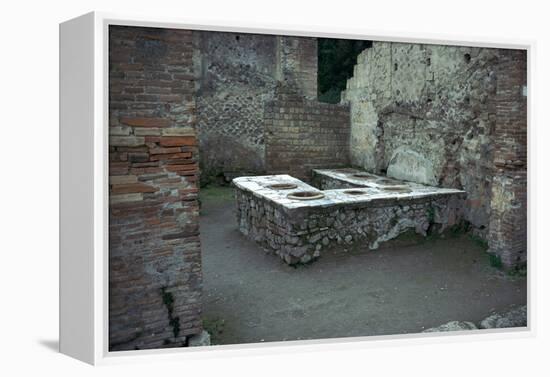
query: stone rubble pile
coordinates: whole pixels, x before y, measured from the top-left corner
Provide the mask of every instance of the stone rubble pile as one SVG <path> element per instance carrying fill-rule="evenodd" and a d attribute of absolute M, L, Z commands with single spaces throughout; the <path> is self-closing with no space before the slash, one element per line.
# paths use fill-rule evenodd
<path fill-rule="evenodd" d="M 463 321 L 452 321 L 437 327 L 430 328 L 423 331 L 425 333 L 437 332 L 456 331 L 502 328 L 527 327 L 527 306 L 524 305 L 501 314 L 494 314 L 482 320 L 477 327 L 473 322 Z"/>

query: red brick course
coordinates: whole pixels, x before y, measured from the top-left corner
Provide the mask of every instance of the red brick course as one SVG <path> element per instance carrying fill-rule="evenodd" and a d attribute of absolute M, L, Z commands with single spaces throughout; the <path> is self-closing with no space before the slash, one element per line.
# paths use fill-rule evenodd
<path fill-rule="evenodd" d="M 189 336 L 201 332 L 201 265 L 198 220 L 197 182 L 198 178 L 198 152 L 195 131 L 195 109 L 192 55 L 192 31 L 125 27 L 110 27 L 110 117 L 109 171 L 110 175 L 109 250 L 109 341 L 111 350 L 125 350 L 185 346 Z"/>

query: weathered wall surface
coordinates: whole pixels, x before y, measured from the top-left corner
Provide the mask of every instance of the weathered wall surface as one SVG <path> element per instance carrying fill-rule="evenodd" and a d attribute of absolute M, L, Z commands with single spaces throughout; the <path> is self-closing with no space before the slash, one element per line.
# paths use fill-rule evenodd
<path fill-rule="evenodd" d="M 494 164 L 495 170 L 492 185 L 490 230 L 489 234 L 489 252 L 499 256 L 505 266 L 521 265 L 526 262 L 527 256 L 527 57 L 525 51 L 511 50 L 500 50 L 499 59 L 496 103 L 497 111 L 496 127 L 494 134 Z"/>
<path fill-rule="evenodd" d="M 191 31 L 132 27 L 110 27 L 109 79 L 109 162 L 109 349 L 114 350 L 127 350 L 187 345 L 188 337 L 201 331 L 201 264 L 198 223 L 197 183 L 198 177 L 198 152 L 195 131 L 195 109 L 192 35 Z"/>
<path fill-rule="evenodd" d="M 284 173 L 306 181 L 311 180 L 311 170 L 317 168 L 335 168 L 349 166 L 349 107 L 345 105 L 336 105 L 309 100 L 292 92 L 281 89 L 277 94 L 276 98 L 266 104 L 265 111 L 266 143 L 266 169 L 269 174 L 277 174 Z"/>
<path fill-rule="evenodd" d="M 286 86 L 292 86 L 296 87 L 298 92 L 306 98 L 312 100 L 317 99 L 317 75 L 318 65 L 317 42 L 317 38 L 277 36 L 277 54 L 278 60 L 277 79 Z"/>
<path fill-rule="evenodd" d="M 342 102 L 350 104 L 351 118 L 350 159 L 353 164 L 374 172 L 387 171 L 388 176 L 427 184 L 464 189 L 468 194 L 465 207 L 465 217 L 474 227 L 474 231 L 489 241 L 489 251 L 501 257 L 503 264 L 507 266 L 522 264 L 526 260 L 527 208 L 526 190 L 527 164 L 527 124 L 526 107 L 527 64 L 525 51 L 375 42 L 372 47 L 359 55 L 353 78 L 348 81 L 347 89 L 342 95 Z"/>
<path fill-rule="evenodd" d="M 351 105 L 351 127 L 350 152 L 352 164 L 374 172 L 387 171 L 388 176 L 431 185 L 464 189 L 468 194 L 465 218 L 473 224 L 478 233 L 485 235 L 489 224 L 492 175 L 492 134 L 495 127 L 495 103 L 491 100 L 496 94 L 496 78 L 499 50 L 463 47 L 374 42 L 373 46 L 359 55 L 353 78 L 348 81 L 347 89 L 342 95 L 342 101 Z"/>
<path fill-rule="evenodd" d="M 195 60 L 197 76 L 197 100 L 199 135 L 201 154 L 201 171 L 204 180 L 224 172 L 261 172 L 265 170 L 265 157 L 263 114 L 263 104 L 273 97 L 277 73 L 277 42 L 275 36 L 210 32 L 195 32 Z"/>
<path fill-rule="evenodd" d="M 317 43 L 315 38 L 282 37 L 266 35 L 208 32 L 194 32 L 195 54 L 194 58 L 197 90 L 196 96 L 201 157 L 200 163 L 202 180 L 207 181 L 213 177 L 224 173 L 229 175 L 258 174 L 265 172 L 265 141 L 264 104 L 274 98 L 276 85 L 281 82 L 294 88 L 304 97 L 315 98 L 317 94 Z"/>

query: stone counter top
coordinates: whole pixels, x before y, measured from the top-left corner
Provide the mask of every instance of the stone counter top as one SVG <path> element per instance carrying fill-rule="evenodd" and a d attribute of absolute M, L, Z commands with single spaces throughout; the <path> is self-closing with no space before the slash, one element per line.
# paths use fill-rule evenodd
<path fill-rule="evenodd" d="M 288 210 L 303 208 L 322 208 L 343 205 L 366 204 L 370 203 L 375 204 L 379 201 L 398 200 L 414 200 L 434 196 L 458 194 L 464 194 L 464 191 L 453 189 L 431 187 L 409 182 L 398 181 L 353 169 L 333 169 L 331 170 L 319 170 L 315 172 L 329 175 L 336 179 L 345 180 L 357 187 L 344 189 L 320 190 L 289 175 L 276 175 L 241 177 L 233 179 L 233 184 L 238 188 L 249 192 L 258 197 L 263 198 Z M 324 194 L 323 198 L 310 200 L 290 199 L 287 195 L 307 191 Z M 268 186 L 283 183 L 296 185 L 296 188 L 288 189 L 273 189 Z M 368 174 L 369 180 L 354 177 L 353 174 Z M 358 195 L 349 194 L 356 191 Z M 364 191 L 365 195 L 359 194 Z"/>

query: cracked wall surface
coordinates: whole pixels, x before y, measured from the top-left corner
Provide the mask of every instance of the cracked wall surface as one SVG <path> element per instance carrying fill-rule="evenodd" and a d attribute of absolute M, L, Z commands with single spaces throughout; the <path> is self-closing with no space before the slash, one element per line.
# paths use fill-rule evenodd
<path fill-rule="evenodd" d="M 203 181 L 225 172 L 243 173 L 248 172 L 261 172 L 265 170 L 265 148 L 263 126 L 263 103 L 273 97 L 276 80 L 277 65 L 276 40 L 275 36 L 211 32 L 194 32 L 194 56 L 197 78 L 196 82 L 197 88 L 196 96 L 200 147 L 202 152 L 200 164 Z"/>
<path fill-rule="evenodd" d="M 372 48 L 367 49 L 359 55 L 353 78 L 348 81 L 347 88 L 342 95 L 342 101 L 351 105 L 351 127 L 350 152 L 352 164 L 374 172 L 387 172 L 388 176 L 425 184 L 464 189 L 468 194 L 465 217 L 481 235 L 486 234 L 489 222 L 492 175 L 492 134 L 495 127 L 495 119 L 496 72 L 498 61 L 498 49 L 378 42 L 374 42 Z"/>
<path fill-rule="evenodd" d="M 342 95 L 342 102 L 350 105 L 351 119 L 350 154 L 351 164 L 373 172 L 386 172 L 388 176 L 420 183 L 461 189 L 469 193 L 465 205 L 465 219 L 472 224 L 474 233 L 489 241 L 490 251 L 503 259 L 504 265 L 511 266 L 525 262 L 526 242 L 526 175 L 527 121 L 526 110 L 527 60 L 525 51 L 469 47 L 381 42 L 374 42 L 373 46 L 360 54 L 351 79 Z"/>

